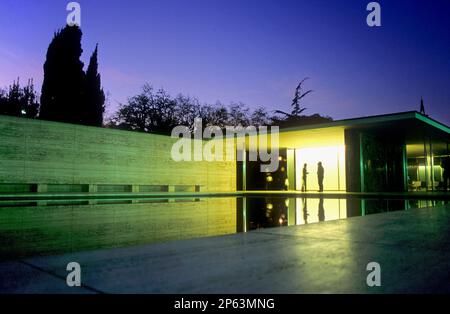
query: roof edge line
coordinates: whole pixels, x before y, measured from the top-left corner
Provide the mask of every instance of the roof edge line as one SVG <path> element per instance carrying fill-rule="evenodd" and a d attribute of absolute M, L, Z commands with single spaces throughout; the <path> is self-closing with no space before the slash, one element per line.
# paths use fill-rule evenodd
<path fill-rule="evenodd" d="M 427 116 L 423 115 L 418 112 L 415 112 L 415 117 L 419 120 L 429 125 L 437 128 L 449 134 L 450 134 L 450 127 L 442 123 Z"/>

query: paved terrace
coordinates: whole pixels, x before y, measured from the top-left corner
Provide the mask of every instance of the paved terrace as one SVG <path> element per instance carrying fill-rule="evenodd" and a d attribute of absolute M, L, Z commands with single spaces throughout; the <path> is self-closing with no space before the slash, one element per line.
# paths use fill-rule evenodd
<path fill-rule="evenodd" d="M 425 292 L 450 293 L 450 206 L 394 212 L 301 226 L 268 229 L 233 235 L 115 249 L 92 251 L 0 263 L 0 293 L 46 293 L 50 292 L 65 293 L 420 293 Z M 66 264 L 74 260 L 81 264 L 83 288 L 70 288 L 65 285 Z M 382 287 L 366 287 L 366 264 L 373 260 L 381 265 Z"/>

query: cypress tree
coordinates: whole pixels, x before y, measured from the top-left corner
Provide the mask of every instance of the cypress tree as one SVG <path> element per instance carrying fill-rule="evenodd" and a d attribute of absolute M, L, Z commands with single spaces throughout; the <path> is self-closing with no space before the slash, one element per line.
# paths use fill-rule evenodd
<path fill-rule="evenodd" d="M 79 60 L 82 53 L 81 43 L 82 33 L 79 27 L 75 25 L 68 26 L 57 32 L 49 45 L 44 66 L 44 79 L 42 87 L 41 98 L 40 119 L 72 123 L 81 123 L 83 117 L 82 110 L 82 105 L 85 100 L 85 74 L 83 70 L 83 63 Z"/>
<path fill-rule="evenodd" d="M 98 72 L 98 45 L 97 45 L 91 57 L 86 73 L 86 98 L 84 112 L 84 118 L 82 122 L 83 124 L 95 126 L 102 126 L 103 120 L 105 97 L 104 91 L 101 87 L 101 78 Z"/>

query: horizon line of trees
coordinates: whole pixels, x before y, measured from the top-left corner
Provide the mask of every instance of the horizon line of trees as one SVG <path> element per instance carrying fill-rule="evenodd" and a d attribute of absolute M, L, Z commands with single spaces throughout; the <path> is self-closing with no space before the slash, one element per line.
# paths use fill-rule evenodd
<path fill-rule="evenodd" d="M 226 126 L 273 125 L 284 127 L 333 121 L 331 117 L 315 114 L 308 116 L 303 114 L 306 108 L 300 108 L 300 101 L 313 90 L 303 91 L 303 85 L 307 77 L 298 84 L 291 105 L 292 109 L 290 113 L 279 110 L 275 110 L 269 113 L 266 108 L 260 106 L 253 110 L 241 102 L 233 102 L 228 105 L 218 102 L 214 104 L 201 103 L 197 98 L 179 94 L 173 98 L 165 89 L 155 90 L 150 84 L 146 83 L 139 94 L 129 98 L 125 104 L 120 103 L 117 110 L 108 121 L 104 121 L 105 105 L 105 94 L 101 85 L 101 77 L 98 71 L 98 44 L 92 54 L 86 71 L 84 71 L 84 64 L 80 59 L 83 50 L 81 45 L 82 31 L 78 26 L 67 26 L 55 33 L 49 45 L 44 66 L 44 77 L 40 98 L 34 88 L 33 80 L 29 79 L 26 86 L 20 87 L 19 77 L 8 89 L 0 89 L 0 114 L 70 123 L 135 131 L 169 134 L 176 125 L 186 125 L 193 131 L 195 118 L 202 118 L 203 127 L 215 125 L 222 128 Z"/>
<path fill-rule="evenodd" d="M 116 111 L 107 119 L 103 120 L 104 105 L 101 112 L 102 119 L 90 124 L 53 117 L 48 118 L 41 116 L 40 110 L 39 97 L 34 88 L 33 80 L 29 79 L 26 86 L 20 87 L 19 78 L 7 89 L 0 89 L 0 114 L 62 122 L 97 126 L 125 130 L 164 134 L 170 134 L 172 129 L 178 125 L 188 126 L 190 130 L 194 129 L 194 118 L 202 118 L 202 127 L 215 126 L 222 128 L 229 126 L 250 126 L 276 125 L 281 128 L 295 126 L 328 122 L 333 121 L 331 117 L 318 114 L 306 115 L 300 114 L 307 108 L 303 108 L 298 112 L 298 103 L 292 103 L 292 113 L 275 110 L 269 112 L 264 106 L 258 106 L 253 110 L 243 102 L 232 102 L 227 105 L 219 101 L 213 104 L 201 103 L 198 98 L 185 95 L 179 93 L 174 97 L 162 88 L 156 90 L 148 83 L 144 84 L 140 93 L 128 99 L 126 103 L 120 103 Z"/>
<path fill-rule="evenodd" d="M 128 99 L 127 103 L 120 103 L 118 109 L 104 126 L 118 129 L 153 133 L 170 134 L 172 129 L 178 125 L 187 126 L 192 132 L 194 128 L 194 122 L 196 118 L 202 118 L 202 127 L 217 126 L 223 129 L 227 126 L 264 126 L 276 125 L 281 128 L 293 126 L 330 122 L 333 118 L 319 114 L 307 115 L 300 114 L 307 108 L 298 111 L 300 98 L 294 98 L 292 105 L 292 113 L 286 113 L 275 109 L 272 114 L 265 107 L 259 106 L 253 110 L 243 102 L 232 102 L 226 105 L 219 101 L 214 104 L 201 103 L 198 98 L 179 94 L 173 98 L 165 89 L 155 90 L 150 84 L 146 83 L 139 94 Z"/>
<path fill-rule="evenodd" d="M 37 116 L 39 109 L 39 105 L 38 96 L 34 88 L 34 84 L 32 79 L 28 79 L 26 86 L 20 86 L 20 78 L 17 78 L 17 81 L 13 81 L 12 85 L 9 86 L 8 89 L 0 89 L 0 114 L 7 115 L 31 118 L 35 118 Z"/>

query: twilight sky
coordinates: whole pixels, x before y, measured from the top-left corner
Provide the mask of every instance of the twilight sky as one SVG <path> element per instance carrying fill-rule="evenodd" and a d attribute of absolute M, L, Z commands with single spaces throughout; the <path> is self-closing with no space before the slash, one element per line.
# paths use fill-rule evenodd
<path fill-rule="evenodd" d="M 252 107 L 263 104 L 268 110 L 280 109 L 288 110 L 297 81 L 306 76 L 311 78 L 305 86 L 316 91 L 306 98 L 303 104 L 309 108 L 305 113 L 312 114 L 317 112 L 338 119 L 419 109 L 420 97 L 424 97 L 428 114 L 440 121 L 450 125 L 450 0 L 402 0 L 378 1 L 381 5 L 382 27 L 367 27 L 366 21 L 368 0 L 145 0 L 79 0 L 81 7 L 81 26 L 83 33 L 83 59 L 86 68 L 91 53 L 98 41 L 100 70 L 105 91 L 110 93 L 111 112 L 116 105 L 139 92 L 142 85 L 147 81 L 157 88 L 163 87 L 173 94 L 180 92 L 198 97 L 204 103 L 241 101 Z M 54 32 L 65 25 L 67 13 L 65 9 L 69 0 L 0 0 L 0 87 L 6 87 L 19 75 L 24 83 L 28 77 L 34 78 L 39 92 L 43 77 L 43 65 L 47 48 Z"/>

